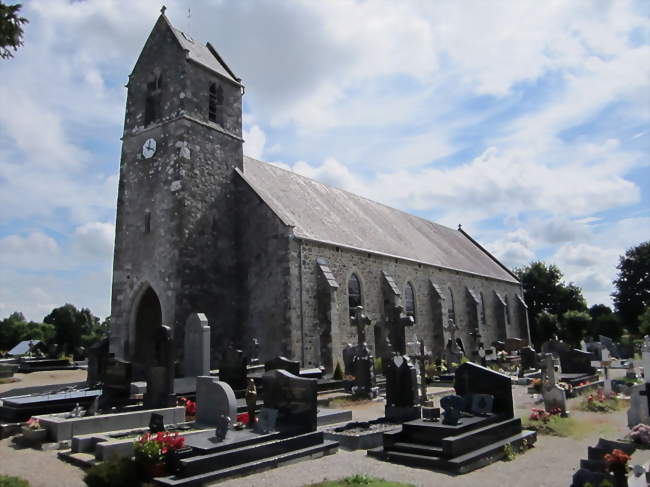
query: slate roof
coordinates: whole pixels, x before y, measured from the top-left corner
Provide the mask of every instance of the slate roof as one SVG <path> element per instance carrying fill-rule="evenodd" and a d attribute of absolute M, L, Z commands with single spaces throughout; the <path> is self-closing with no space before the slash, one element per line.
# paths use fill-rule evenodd
<path fill-rule="evenodd" d="M 163 14 L 163 17 L 174 34 L 182 48 L 186 51 L 189 59 L 201 65 L 239 85 L 242 81 L 232 71 L 210 43 L 204 45 L 195 40 L 180 30 L 173 27 L 167 18 Z"/>
<path fill-rule="evenodd" d="M 8 353 L 8 355 L 17 356 L 23 355 L 28 353 L 33 347 L 41 343 L 39 340 L 28 340 L 20 342 L 11 349 Z"/>
<path fill-rule="evenodd" d="M 286 225 L 292 226 L 295 237 L 387 255 L 436 266 L 462 271 L 515 283 L 519 282 L 494 258 L 462 232 L 432 222 L 319 182 L 255 159 L 244 156 L 243 172 L 236 170 L 250 186 Z"/>

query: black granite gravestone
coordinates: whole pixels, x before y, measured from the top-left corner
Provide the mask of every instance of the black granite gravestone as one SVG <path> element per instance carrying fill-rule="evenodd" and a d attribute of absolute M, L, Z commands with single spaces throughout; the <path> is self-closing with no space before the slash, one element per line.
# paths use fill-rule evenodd
<path fill-rule="evenodd" d="M 352 366 L 352 371 L 355 378 L 353 393 L 357 395 L 368 397 L 374 397 L 374 392 L 376 385 L 376 381 L 374 367 L 374 358 L 370 353 L 369 349 L 364 345 L 357 346 L 357 353 L 354 358 Z"/>
<path fill-rule="evenodd" d="M 315 431 L 317 426 L 317 380 L 300 378 L 284 370 L 272 370 L 263 375 L 263 391 L 264 407 L 278 410 L 276 425 L 278 430 L 282 432 L 299 433 L 305 433 Z"/>
<path fill-rule="evenodd" d="M 146 372 L 147 382 L 147 390 L 144 396 L 144 408 L 161 408 L 174 406 L 176 403 L 176 397 L 174 393 L 174 349 L 171 329 L 167 326 L 161 326 L 155 331 L 153 347 L 154 348 L 153 361 L 153 365 L 149 367 Z"/>
<path fill-rule="evenodd" d="M 510 377 L 479 365 L 471 362 L 466 362 L 459 367 L 456 371 L 454 385 L 457 394 L 463 397 L 476 394 L 489 394 L 494 396 L 493 412 L 496 414 L 505 418 L 513 418 L 514 412 L 512 393 L 512 382 Z"/>
<path fill-rule="evenodd" d="M 300 363 L 297 361 L 293 361 L 283 356 L 279 356 L 270 360 L 265 363 L 265 371 L 267 372 L 273 370 L 284 370 L 294 375 L 299 376 L 300 372 Z"/>
<path fill-rule="evenodd" d="M 89 387 L 91 387 L 103 382 L 106 369 L 109 357 L 109 338 L 105 338 L 88 347 L 88 359 L 87 378 L 86 382 Z"/>
<path fill-rule="evenodd" d="M 231 344 L 224 353 L 219 368 L 219 380 L 228 383 L 233 390 L 241 390 L 247 388 L 247 360 L 242 350 L 236 348 Z"/>
<path fill-rule="evenodd" d="M 152 413 L 150 417 L 149 428 L 150 433 L 156 433 L 160 432 L 165 431 L 164 424 L 164 418 L 162 414 L 156 413 Z"/>
<path fill-rule="evenodd" d="M 550 353 L 559 358 L 560 354 L 569 350 L 568 345 L 562 341 L 560 341 L 556 335 L 553 338 L 542 344 L 542 349 L 541 347 L 542 354 Z"/>
<path fill-rule="evenodd" d="M 384 362 L 384 374 L 386 377 L 386 405 L 398 407 L 413 407 L 417 402 L 418 395 L 417 384 L 417 372 L 414 366 L 406 355 L 398 355 Z"/>
<path fill-rule="evenodd" d="M 532 347 L 528 346 L 523 348 L 519 350 L 519 355 L 521 358 L 521 366 L 522 372 L 529 370 L 538 368 L 538 359 L 536 351 Z"/>
<path fill-rule="evenodd" d="M 572 349 L 560 353 L 560 359 L 561 369 L 563 374 L 581 374 L 592 375 L 597 372 L 595 368 L 591 366 L 592 355 L 591 353 L 576 349 Z"/>

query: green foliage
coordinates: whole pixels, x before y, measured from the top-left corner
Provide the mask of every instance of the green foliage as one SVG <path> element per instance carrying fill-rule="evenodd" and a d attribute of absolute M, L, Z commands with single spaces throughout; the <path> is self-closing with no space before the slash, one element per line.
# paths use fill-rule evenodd
<path fill-rule="evenodd" d="M 374 360 L 375 373 L 378 374 L 383 374 L 383 362 L 381 357 L 375 357 Z"/>
<path fill-rule="evenodd" d="M 587 311 L 586 302 L 579 287 L 571 283 L 567 284 L 563 282 L 563 275 L 556 265 L 548 265 L 540 261 L 536 261 L 527 266 L 514 271 L 521 283 L 524 291 L 524 298 L 528 308 L 532 339 L 534 343 L 539 345 L 553 336 L 552 327 L 548 326 L 549 322 L 543 323 L 541 327 L 536 318 L 543 312 L 558 316 L 568 311 Z"/>
<path fill-rule="evenodd" d="M 398 482 L 386 481 L 386 480 L 370 477 L 364 474 L 358 474 L 343 479 L 330 481 L 326 480 L 315 484 L 311 484 L 304 487 L 351 487 L 356 486 L 379 487 L 416 487 L 411 484 L 405 484 Z"/>
<path fill-rule="evenodd" d="M 84 481 L 88 487 L 136 487 L 141 485 L 136 464 L 131 458 L 122 458 L 117 460 L 106 461 L 90 468 L 85 475 Z"/>
<path fill-rule="evenodd" d="M 504 453 L 504 460 L 507 461 L 511 461 L 515 459 L 516 455 L 516 453 L 512 445 L 513 444 L 507 443 L 509 444 L 504 445 L 503 449 Z"/>
<path fill-rule="evenodd" d="M 0 475 L 0 487 L 30 487 L 29 482 L 21 478 L 12 476 Z"/>
<path fill-rule="evenodd" d="M 645 335 L 650 334 L 650 307 L 646 307 L 645 311 L 640 315 L 639 320 L 639 331 L 641 335 Z"/>
<path fill-rule="evenodd" d="M 106 335 L 107 331 L 104 324 L 101 324 L 98 318 L 92 314 L 90 310 L 86 308 L 79 310 L 72 304 L 67 304 L 53 310 L 49 315 L 44 318 L 44 322 L 54 325 L 55 329 L 55 333 L 54 342 L 61 347 L 68 353 L 78 353 L 80 346 L 87 347 Z"/>
<path fill-rule="evenodd" d="M 33 322 L 28 322 L 22 313 L 18 312 L 14 312 L 6 318 L 0 321 L 0 349 L 4 349 L 8 350 L 12 348 L 19 342 L 25 340 L 39 340 L 43 342 L 48 342 L 54 337 L 55 331 L 53 326 L 48 324 Z"/>
<path fill-rule="evenodd" d="M 615 283 L 616 289 L 612 295 L 615 308 L 620 315 L 625 326 L 632 332 L 638 332 L 640 323 L 640 317 L 650 305 L 650 240 L 627 250 L 624 256 L 621 256 L 617 267 L 619 271 Z"/>
<path fill-rule="evenodd" d="M 19 11 L 22 6 L 21 4 L 11 5 L 6 5 L 0 1 L 0 59 L 7 59 L 14 56 L 10 49 L 17 51 L 18 47 L 23 45 L 22 39 L 23 33 L 22 25 L 28 23 L 27 19 L 19 15 Z"/>
<path fill-rule="evenodd" d="M 607 396 L 601 388 L 595 393 L 583 396 L 577 407 L 579 410 L 586 411 L 604 413 L 608 413 L 613 412 L 621 408 L 621 402 L 614 394 Z"/>
<path fill-rule="evenodd" d="M 333 375 L 333 379 L 336 380 L 342 380 L 343 378 L 343 372 L 340 363 L 337 361 L 335 369 Z"/>
<path fill-rule="evenodd" d="M 565 340 L 574 345 L 577 345 L 590 329 L 592 319 L 589 313 L 581 311 L 568 311 L 562 314 L 560 322 L 560 334 Z"/>

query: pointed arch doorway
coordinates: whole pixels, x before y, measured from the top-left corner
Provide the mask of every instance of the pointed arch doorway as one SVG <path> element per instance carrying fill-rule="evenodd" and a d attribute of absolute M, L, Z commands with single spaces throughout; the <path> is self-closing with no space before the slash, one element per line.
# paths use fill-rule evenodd
<path fill-rule="evenodd" d="M 154 357 L 154 337 L 156 332 L 162 325 L 162 314 L 160 302 L 158 297 L 154 290 L 148 285 L 140 297 L 135 314 L 135 341 L 132 356 L 134 378 L 139 379 L 143 379 L 145 375 L 147 368 L 152 365 Z"/>

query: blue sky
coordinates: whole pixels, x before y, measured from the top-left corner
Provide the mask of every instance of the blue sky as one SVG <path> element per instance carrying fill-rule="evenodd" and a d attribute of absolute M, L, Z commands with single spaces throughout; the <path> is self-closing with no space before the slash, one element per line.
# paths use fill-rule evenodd
<path fill-rule="evenodd" d="M 180 0 L 166 2 L 170 22 L 199 40 L 211 42 L 246 85 L 244 126 L 247 154 L 444 224 L 463 227 L 509 266 L 521 266 L 537 258 L 559 265 L 567 279 L 581 286 L 589 304 L 609 303 L 618 258 L 626 249 L 650 238 L 650 5 L 647 1 L 499 1 L 461 1 L 415 2 L 331 0 L 321 2 L 292 0 L 272 1 Z M 61 0 L 24 0 L 23 13 L 30 21 L 25 30 L 25 44 L 12 60 L 0 60 L 0 318 L 18 310 L 38 321 L 54 307 L 68 302 L 87 307 L 102 318 L 110 313 L 110 286 L 117 184 L 127 77 L 160 11 L 160 2 L 104 0 L 73 2 Z"/>

